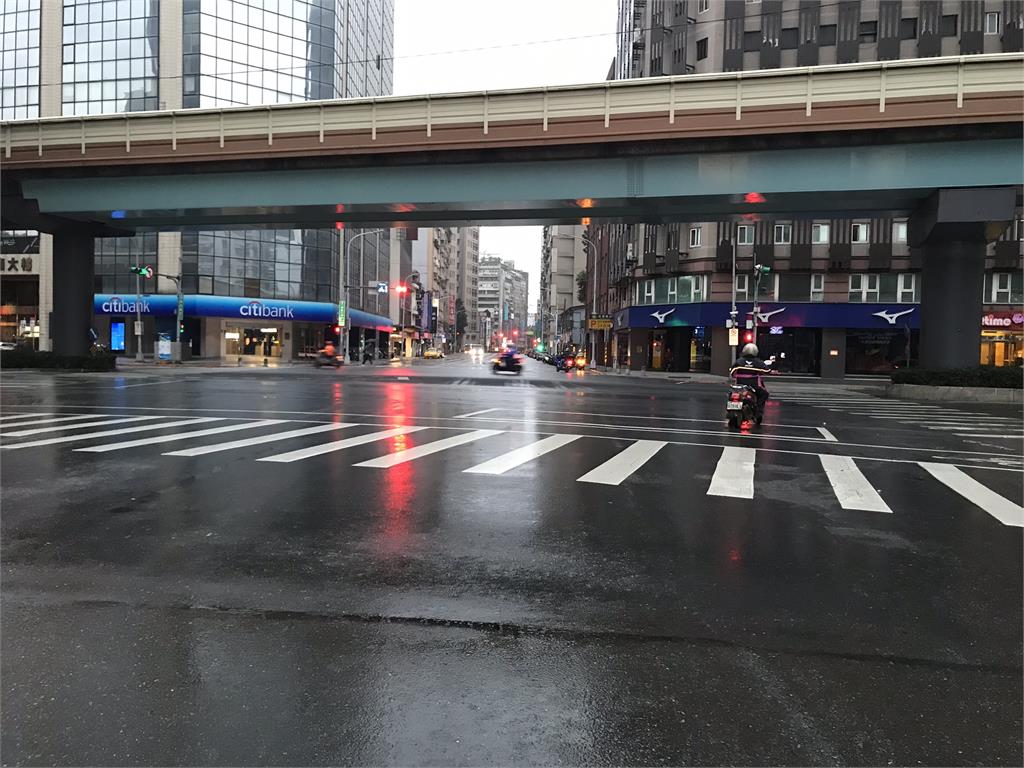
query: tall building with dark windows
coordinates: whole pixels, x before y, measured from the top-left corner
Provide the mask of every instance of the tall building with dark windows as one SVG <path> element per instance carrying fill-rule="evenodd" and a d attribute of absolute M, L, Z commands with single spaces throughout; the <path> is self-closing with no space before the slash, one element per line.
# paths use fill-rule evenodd
<path fill-rule="evenodd" d="M 384 96 L 392 90 L 394 0 L 0 0 L 0 18 L 3 47 L 1 100 L 3 119 L 153 110 L 203 109 L 321 99 Z M 209 310 L 186 321 L 186 335 L 192 354 L 207 357 L 252 355 L 291 358 L 318 347 L 342 313 L 353 349 L 367 341 L 386 346 L 385 330 L 390 331 L 389 298 L 373 286 L 389 280 L 390 232 L 331 228 L 143 233 L 127 238 L 102 238 L 96 244 L 95 284 L 97 315 L 94 322 L 101 339 L 132 353 L 134 340 L 122 327 L 132 319 L 102 308 L 126 304 L 102 300 L 113 295 L 130 299 L 136 288 L 129 267 L 138 262 L 152 264 L 158 273 L 181 276 L 183 291 Z M 49 236 L 33 241 L 40 288 L 34 311 L 39 346 L 47 347 Z M 232 309 L 251 302 L 293 302 L 292 322 L 246 323 Z M 173 333 L 172 319 L 155 315 L 147 318 L 143 347 L 149 353 L 160 333 Z M 145 288 L 151 293 L 175 293 L 174 282 L 160 277 Z M 4 243 L 22 242 L 24 238 L 4 237 Z M 6 325 L 0 325 L 4 340 L 11 336 Z"/>
<path fill-rule="evenodd" d="M 755 219 L 591 226 L 591 269 L 596 265 L 596 312 L 613 315 L 613 330 L 593 332 L 600 362 L 634 369 L 726 371 L 732 352 L 720 310 L 736 296 L 741 327 L 755 299 L 771 322 L 760 322 L 756 340 L 765 356 L 775 354 L 783 371 L 825 376 L 882 373 L 917 362 L 921 289 L 921 255 L 908 246 L 905 212 L 886 216 L 813 220 Z M 620 79 L 1022 51 L 1024 0 L 619 0 L 616 55 L 609 76 Z M 988 248 L 982 314 L 978 319 L 979 362 L 999 365 L 1020 364 L 1024 356 L 1022 225 L 1019 209 L 1014 220 Z M 771 272 L 755 283 L 753 264 L 771 266 Z M 731 277 L 734 248 L 738 267 L 735 285 Z"/>

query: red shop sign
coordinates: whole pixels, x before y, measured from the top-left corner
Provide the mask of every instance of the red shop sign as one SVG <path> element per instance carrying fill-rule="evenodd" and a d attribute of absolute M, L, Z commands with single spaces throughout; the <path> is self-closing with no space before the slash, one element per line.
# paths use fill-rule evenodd
<path fill-rule="evenodd" d="M 1024 328 L 1024 313 L 1017 311 L 994 311 L 985 313 L 982 318 L 982 328 L 1014 328 L 1019 329 Z"/>

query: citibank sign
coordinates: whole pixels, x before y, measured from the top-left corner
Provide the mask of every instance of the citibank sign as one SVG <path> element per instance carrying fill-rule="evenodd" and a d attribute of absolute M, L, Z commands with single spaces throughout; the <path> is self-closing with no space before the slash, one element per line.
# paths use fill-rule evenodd
<path fill-rule="evenodd" d="M 137 302 L 135 299 L 122 299 L 121 297 L 113 296 L 108 299 L 104 300 L 99 303 L 99 310 L 104 314 L 123 314 L 140 312 L 146 314 L 150 313 L 150 303 L 145 297 Z"/>
<path fill-rule="evenodd" d="M 264 304 L 258 301 L 252 301 L 247 304 L 243 304 L 239 309 L 239 315 L 244 317 L 268 318 L 273 319 L 295 319 L 294 309 L 290 306 L 272 306 Z"/>

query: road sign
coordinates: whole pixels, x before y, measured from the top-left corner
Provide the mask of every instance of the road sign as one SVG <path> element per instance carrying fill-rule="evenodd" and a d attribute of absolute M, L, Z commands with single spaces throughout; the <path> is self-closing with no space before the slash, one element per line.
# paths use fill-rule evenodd
<path fill-rule="evenodd" d="M 612 322 L 611 318 L 589 318 L 587 322 L 587 326 L 589 330 L 610 330 L 612 327 Z"/>
<path fill-rule="evenodd" d="M 737 346 L 739 343 L 739 329 L 735 327 L 728 328 L 729 337 L 728 346 Z"/>
<path fill-rule="evenodd" d="M 388 294 L 389 288 L 387 282 L 376 282 L 376 290 L 378 294 Z"/>
<path fill-rule="evenodd" d="M 346 325 L 347 309 L 347 305 L 346 300 L 343 299 L 338 301 L 338 314 L 337 319 L 338 325 L 342 326 Z"/>

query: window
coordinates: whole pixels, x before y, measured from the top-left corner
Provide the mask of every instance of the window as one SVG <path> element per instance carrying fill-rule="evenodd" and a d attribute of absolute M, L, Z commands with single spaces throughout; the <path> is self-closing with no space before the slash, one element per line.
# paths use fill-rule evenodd
<path fill-rule="evenodd" d="M 848 301 L 854 303 L 858 303 L 877 302 L 879 297 L 879 276 L 876 274 L 851 274 L 849 277 L 849 292 Z"/>
<path fill-rule="evenodd" d="M 749 225 L 738 225 L 736 232 L 736 241 L 738 245 L 749 245 L 753 244 L 754 236 L 754 228 Z"/>
<path fill-rule="evenodd" d="M 644 289 L 643 304 L 650 304 L 654 303 L 655 291 L 655 280 L 646 280 L 643 285 Z"/>
<path fill-rule="evenodd" d="M 1019 241 L 1024 239 L 1024 219 L 1019 218 L 1014 220 L 1013 235 L 1013 239 Z"/>
<path fill-rule="evenodd" d="M 678 281 L 674 278 L 670 278 L 667 282 L 668 286 L 667 291 L 667 303 L 677 303 L 678 299 L 677 291 L 678 289 Z"/>
<path fill-rule="evenodd" d="M 745 0 L 745 3 L 749 5 L 758 4 L 760 4 L 761 0 Z"/>
<path fill-rule="evenodd" d="M 907 243 L 907 222 L 894 222 L 892 239 L 894 243 Z"/>
<path fill-rule="evenodd" d="M 689 245 L 691 248 L 700 247 L 702 242 L 701 237 L 701 228 L 698 226 L 690 229 L 689 240 Z"/>
<path fill-rule="evenodd" d="M 702 60 L 708 58 L 708 39 L 706 37 L 697 41 L 697 54 L 696 56 L 697 60 Z"/>
<path fill-rule="evenodd" d="M 817 244 L 829 243 L 830 225 L 826 224 L 812 224 L 811 242 Z"/>
<path fill-rule="evenodd" d="M 735 287 L 736 299 L 739 301 L 746 301 L 748 298 L 748 275 L 744 274 L 737 274 L 736 277 Z"/>
<path fill-rule="evenodd" d="M 704 300 L 704 275 L 686 275 L 678 278 L 679 301 L 683 303 L 689 303 L 700 302 Z"/>
<path fill-rule="evenodd" d="M 851 243 L 868 243 L 868 224 L 856 223 L 852 225 L 851 236 Z"/>
<path fill-rule="evenodd" d="M 820 37 L 819 44 L 822 46 L 831 46 L 836 44 L 837 34 L 837 25 L 833 24 L 829 25 L 821 25 L 820 30 Z"/>
<path fill-rule="evenodd" d="M 1011 273 L 992 273 L 991 288 L 988 299 L 991 303 L 1010 303 Z"/>
<path fill-rule="evenodd" d="M 817 273 L 811 275 L 810 297 L 810 301 L 815 302 L 820 302 L 824 301 L 824 284 L 825 274 Z"/>
<path fill-rule="evenodd" d="M 810 275 L 806 274 L 784 272 L 778 274 L 778 301 L 789 302 L 807 302 L 810 298 Z"/>
<path fill-rule="evenodd" d="M 698 0 L 697 11 L 698 14 L 706 12 L 710 9 L 710 0 Z"/>
<path fill-rule="evenodd" d="M 860 23 L 859 30 L 859 40 L 861 44 L 874 43 L 877 41 L 877 21 L 866 21 Z"/>
<path fill-rule="evenodd" d="M 918 301 L 917 294 L 917 275 L 914 273 L 903 273 L 898 275 L 897 302 L 902 303 L 915 303 Z"/>
<path fill-rule="evenodd" d="M 787 244 L 791 243 L 792 237 L 792 226 L 789 224 L 776 224 L 774 228 L 774 244 Z"/>
<path fill-rule="evenodd" d="M 997 10 L 996 12 L 988 12 L 985 14 L 984 25 L 984 33 L 987 35 L 994 35 L 1000 33 L 1000 14 Z"/>

